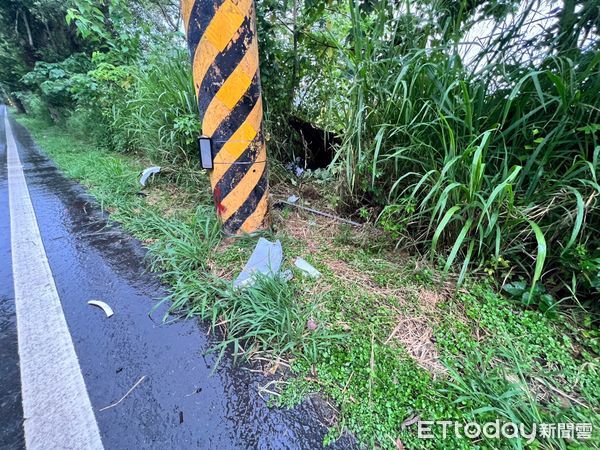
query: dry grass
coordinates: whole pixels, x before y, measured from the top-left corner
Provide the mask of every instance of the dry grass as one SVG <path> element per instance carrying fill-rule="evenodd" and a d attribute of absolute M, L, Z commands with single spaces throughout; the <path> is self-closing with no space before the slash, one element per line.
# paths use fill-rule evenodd
<path fill-rule="evenodd" d="M 445 300 L 445 295 L 426 288 L 416 290 L 410 287 L 394 288 L 379 285 L 369 274 L 339 259 L 327 259 L 326 263 L 343 283 L 352 284 L 367 291 L 378 298 L 378 302 L 394 312 L 398 318 L 396 325 L 385 342 L 386 346 L 398 342 L 416 362 L 421 367 L 431 373 L 434 378 L 446 373 L 446 369 L 440 360 L 439 354 L 436 348 L 434 336 L 430 323 L 434 322 L 437 315 L 437 306 Z M 396 304 L 405 305 L 414 313 L 401 312 L 398 307 L 385 300 L 390 297 L 396 298 Z M 411 304 L 415 299 L 417 304 Z"/>
<path fill-rule="evenodd" d="M 329 254 L 323 262 L 334 272 L 335 276 L 345 284 L 353 285 L 365 290 L 370 294 L 382 299 L 389 297 L 393 297 L 398 300 L 398 303 L 405 303 L 411 291 L 407 288 L 394 288 L 386 286 L 382 286 L 373 279 L 369 273 L 352 265 L 347 262 L 340 259 L 333 259 Z M 390 307 L 396 308 L 390 305 Z"/>
<path fill-rule="evenodd" d="M 436 348 L 433 332 L 426 318 L 403 315 L 400 315 L 396 326 L 385 342 L 387 344 L 395 340 L 402 345 L 419 366 L 428 371 L 435 377 L 446 373 L 446 369 L 440 361 L 439 355 Z"/>
<path fill-rule="evenodd" d="M 284 234 L 297 240 L 304 243 L 310 253 L 317 253 L 331 249 L 334 239 L 338 233 L 339 227 L 339 222 L 335 220 L 320 216 L 310 214 L 303 211 L 295 210 L 290 211 L 288 215 L 284 217 L 281 211 L 273 210 L 273 223 L 278 233 Z"/>
<path fill-rule="evenodd" d="M 437 306 L 447 298 L 447 292 L 443 291 L 440 293 L 428 288 L 420 288 L 417 295 L 420 309 L 427 315 L 435 315 L 437 312 Z"/>
<path fill-rule="evenodd" d="M 351 285 L 377 298 L 377 302 L 389 309 L 398 317 L 397 324 L 385 342 L 388 346 L 397 343 L 402 345 L 419 366 L 431 373 L 434 378 L 446 373 L 446 369 L 440 361 L 430 324 L 437 314 L 437 307 L 446 297 L 453 284 L 450 280 L 440 280 L 441 292 L 425 288 L 383 286 L 373 278 L 375 274 L 331 255 L 331 250 L 335 239 L 339 232 L 339 223 L 333 219 L 315 216 L 299 211 L 291 211 L 287 217 L 277 213 L 275 222 L 279 231 L 305 243 L 310 253 L 318 256 L 320 260 L 330 268 L 336 278 L 345 285 Z M 332 284 L 322 279 L 313 286 L 314 293 L 321 293 L 333 289 Z M 366 228 L 356 231 L 362 241 L 367 241 L 374 238 L 370 234 L 370 230 Z M 407 305 L 410 310 L 421 311 L 413 314 L 400 311 L 396 305 Z M 398 274 L 402 268 L 398 265 Z M 417 305 L 411 305 L 415 300 Z M 391 297 L 396 301 L 389 301 Z"/>

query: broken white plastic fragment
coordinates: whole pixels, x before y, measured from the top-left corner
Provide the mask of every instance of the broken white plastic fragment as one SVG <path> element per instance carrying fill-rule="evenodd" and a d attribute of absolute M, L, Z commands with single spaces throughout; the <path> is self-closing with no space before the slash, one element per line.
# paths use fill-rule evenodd
<path fill-rule="evenodd" d="M 112 309 L 109 305 L 102 301 L 96 300 L 92 300 L 88 301 L 89 306 L 90 305 L 96 306 L 102 309 L 106 315 L 106 317 L 111 317 L 114 313 Z"/>
<path fill-rule="evenodd" d="M 151 175 L 155 174 L 160 172 L 161 168 L 162 167 L 154 166 L 153 167 L 149 167 L 145 169 L 142 173 L 140 180 L 140 184 L 144 187 L 146 186 L 146 182 Z"/>
<path fill-rule="evenodd" d="M 261 237 L 256 246 L 248 261 L 239 275 L 234 282 L 234 287 L 242 287 L 252 284 L 254 280 L 254 275 L 258 272 L 267 275 L 274 275 L 279 273 L 283 257 L 281 242 L 278 240 L 273 243 Z"/>
<path fill-rule="evenodd" d="M 289 281 L 293 279 L 293 274 L 291 270 L 288 269 L 282 272 L 281 273 L 281 279 L 284 281 Z"/>
<path fill-rule="evenodd" d="M 322 275 L 321 274 L 317 269 L 305 260 L 303 258 L 297 257 L 294 263 L 297 268 L 303 272 L 303 274 L 304 274 L 313 278 L 318 278 Z"/>

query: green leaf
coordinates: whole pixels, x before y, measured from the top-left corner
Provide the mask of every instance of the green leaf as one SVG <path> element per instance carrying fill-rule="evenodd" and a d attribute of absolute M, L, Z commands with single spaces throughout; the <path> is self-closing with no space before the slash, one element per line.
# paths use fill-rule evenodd
<path fill-rule="evenodd" d="M 444 230 L 446 226 L 456 211 L 460 210 L 460 207 L 458 205 L 451 208 L 447 211 L 437 227 L 432 240 L 432 254 L 434 254 L 436 250 L 437 245 L 439 238 Z"/>
<path fill-rule="evenodd" d="M 446 272 L 448 271 L 457 255 L 458 252 L 463 243 L 464 240 L 471 228 L 472 223 L 473 223 L 472 219 L 468 219 L 462 229 L 457 238 L 455 242 L 448 258 L 445 265 L 444 270 Z"/>
<path fill-rule="evenodd" d="M 537 244 L 537 253 L 536 257 L 535 268 L 530 292 L 532 292 L 537 282 L 542 276 L 544 266 L 547 253 L 547 247 L 545 238 L 543 233 L 539 226 L 534 222 L 530 220 L 527 220 L 535 235 Z"/>
<path fill-rule="evenodd" d="M 502 289 L 506 292 L 515 297 L 519 296 L 524 292 L 526 291 L 526 286 L 525 282 L 521 281 L 517 281 L 504 285 Z"/>

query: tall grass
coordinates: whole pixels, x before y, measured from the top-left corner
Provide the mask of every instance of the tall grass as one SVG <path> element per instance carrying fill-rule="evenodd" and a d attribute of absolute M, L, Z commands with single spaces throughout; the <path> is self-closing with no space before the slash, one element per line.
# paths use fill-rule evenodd
<path fill-rule="evenodd" d="M 149 43 L 148 48 L 133 64 L 125 65 L 112 53 L 95 53 L 92 58 L 93 70 L 72 77 L 72 91 L 77 103 L 77 110 L 69 119 L 70 124 L 82 130 L 113 151 L 136 153 L 156 164 L 166 166 L 163 174 L 192 187 L 198 187 L 199 175 L 197 141 L 200 131 L 200 125 L 188 54 L 184 48 L 169 38 L 162 39 L 158 36 L 158 43 Z"/>
<path fill-rule="evenodd" d="M 575 60 L 551 54 L 516 66 L 499 55 L 492 62 L 484 63 L 503 38 L 505 46 L 528 45 L 513 42 L 514 29 L 501 32 L 494 48 L 484 48 L 471 64 L 464 64 L 458 41 L 439 39 L 439 31 L 420 28 L 417 16 L 388 12 L 394 7 L 386 5 L 367 16 L 351 1 L 352 47 L 341 50 L 352 84 L 348 99 L 343 105 L 346 112 L 344 143 L 338 154 L 347 196 L 355 199 L 368 198 L 385 206 L 379 220 L 393 224 L 405 241 L 410 238 L 428 246 L 432 254 L 442 255 L 446 270 L 457 263 L 461 281 L 469 269 L 494 266 L 499 259 L 510 260 L 512 274 L 525 276 L 533 286 L 540 279 L 569 284 L 572 292 L 590 293 L 590 283 L 583 282 L 580 269 L 563 261 L 576 247 L 590 254 L 598 251 L 597 227 L 600 217 L 597 199 L 600 189 L 597 179 L 599 148 L 597 138 L 600 115 L 600 53 L 590 50 Z"/>
<path fill-rule="evenodd" d="M 172 164 L 187 163 L 194 153 L 192 147 L 195 143 L 200 131 L 195 96 L 187 54 L 183 50 L 165 55 L 153 54 L 136 76 L 130 94 L 123 103 L 113 110 L 113 122 L 110 126 L 118 133 L 125 133 L 129 144 L 136 149 L 142 150 L 152 157 L 167 161 Z"/>

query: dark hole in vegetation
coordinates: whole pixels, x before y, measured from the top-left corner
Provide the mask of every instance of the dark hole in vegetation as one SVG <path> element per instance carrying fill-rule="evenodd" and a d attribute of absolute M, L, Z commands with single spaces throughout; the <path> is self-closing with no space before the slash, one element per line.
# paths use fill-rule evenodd
<path fill-rule="evenodd" d="M 303 152 L 302 156 L 304 168 L 314 170 L 320 168 L 326 168 L 332 161 L 335 154 L 335 149 L 340 143 L 340 139 L 335 133 L 321 129 L 310 123 L 296 116 L 292 116 L 288 118 L 289 125 L 295 130 L 300 140 L 301 146 Z"/>

